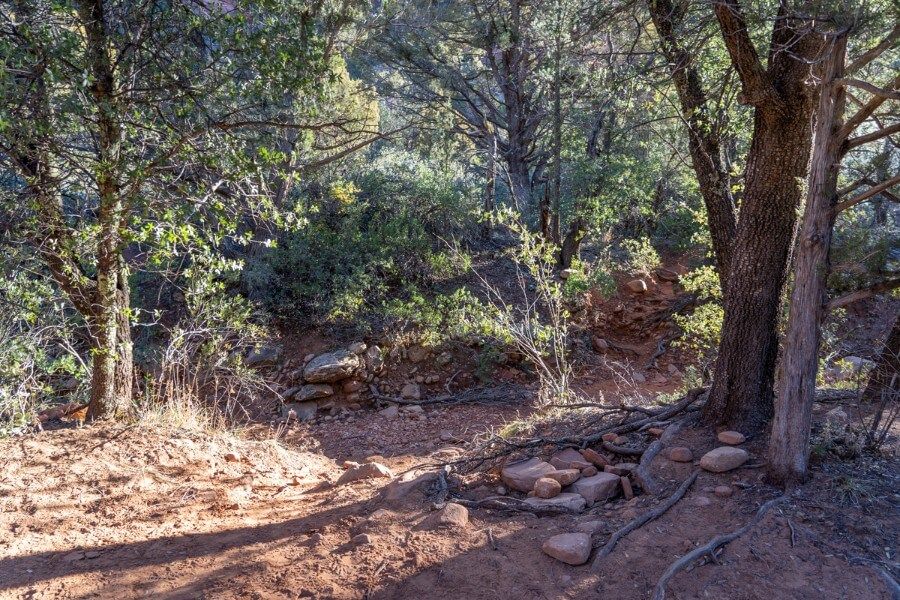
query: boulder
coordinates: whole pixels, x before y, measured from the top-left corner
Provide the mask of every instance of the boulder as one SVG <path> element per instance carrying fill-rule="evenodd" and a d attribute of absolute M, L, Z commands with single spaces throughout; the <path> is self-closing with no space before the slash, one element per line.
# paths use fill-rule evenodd
<path fill-rule="evenodd" d="M 677 282 L 679 279 L 679 274 L 672 270 L 664 268 L 660 268 L 656 270 L 656 274 L 659 279 L 663 281 L 673 282 Z"/>
<path fill-rule="evenodd" d="M 564 492 L 550 499 L 544 499 L 536 497 L 529 497 L 524 500 L 524 503 L 534 508 L 561 508 L 576 513 L 583 511 L 586 505 L 585 499 L 581 495 L 574 493 L 566 493 Z"/>
<path fill-rule="evenodd" d="M 729 471 L 737 468 L 744 464 L 750 457 L 746 450 L 730 446 L 723 446 L 714 449 L 706 453 L 700 460 L 700 466 L 707 471 L 719 473 Z"/>
<path fill-rule="evenodd" d="M 362 366 L 359 357 L 345 350 L 340 350 L 320 355 L 312 359 L 304 368 L 303 375 L 305 380 L 310 383 L 332 383 L 349 377 Z"/>
<path fill-rule="evenodd" d="M 363 356 L 367 370 L 375 374 L 380 373 L 384 365 L 381 349 L 376 344 L 367 348 L 364 352 Z"/>
<path fill-rule="evenodd" d="M 592 548 L 590 535 L 583 533 L 567 533 L 556 535 L 546 540 L 542 546 L 542 551 L 548 555 L 567 564 L 574 565 L 580 565 L 586 563 L 589 557 Z"/>
<path fill-rule="evenodd" d="M 648 288 L 646 282 L 642 279 L 637 279 L 627 282 L 626 286 L 631 292 L 638 293 L 643 293 L 647 292 Z"/>
<path fill-rule="evenodd" d="M 619 476 L 609 473 L 602 472 L 590 477 L 584 477 L 573 483 L 570 487 L 572 492 L 576 493 L 582 496 L 589 506 L 598 501 L 604 501 L 615 496 L 620 485 L 620 480 Z"/>
<path fill-rule="evenodd" d="M 301 402 L 329 397 L 334 394 L 334 390 L 331 385 L 325 384 L 307 384 L 302 386 L 298 392 L 294 395 L 294 399 Z"/>
<path fill-rule="evenodd" d="M 504 484 L 509 488 L 523 492 L 528 492 L 532 491 L 537 480 L 557 470 L 550 464 L 535 457 L 525 461 L 506 466 L 501 470 L 501 478 Z"/>
<path fill-rule="evenodd" d="M 379 463 L 373 462 L 369 462 L 350 468 L 343 473 L 336 483 L 336 485 L 341 485 L 356 481 L 377 478 L 394 478 L 393 473 L 385 466 Z"/>
<path fill-rule="evenodd" d="M 316 412 L 318 407 L 316 402 L 296 402 L 294 403 L 287 403 L 282 406 L 282 417 L 290 418 L 293 413 L 293 417 L 301 421 L 309 421 L 315 418 Z"/>
<path fill-rule="evenodd" d="M 466 527 L 469 521 L 469 515 L 468 511 L 464 506 L 454 503 L 447 503 L 443 508 L 430 515 L 427 520 L 428 526 L 433 527 L 462 528 Z"/>
<path fill-rule="evenodd" d="M 581 477 L 581 472 L 577 469 L 563 469 L 561 470 L 557 470 L 546 474 L 546 477 L 556 480 L 560 485 L 564 487 L 573 483 Z"/>
<path fill-rule="evenodd" d="M 734 431 L 723 431 L 718 434 L 717 439 L 722 443 L 730 445 L 738 445 L 743 443 L 747 439 L 744 435 L 738 432 Z"/>
<path fill-rule="evenodd" d="M 281 358 L 282 350 L 281 346 L 273 345 L 262 345 L 264 346 L 255 347 L 250 351 L 246 359 L 247 366 L 258 366 L 273 365 Z"/>
<path fill-rule="evenodd" d="M 536 480 L 533 490 L 534 495 L 539 498 L 548 499 L 555 497 L 561 493 L 561 489 L 562 487 L 559 482 L 554 479 L 548 477 L 544 477 Z"/>
<path fill-rule="evenodd" d="M 576 450 L 571 448 L 567 448 L 553 455 L 549 461 L 551 465 L 557 469 L 583 469 L 592 465 L 584 458 L 581 453 Z"/>
<path fill-rule="evenodd" d="M 364 342 L 360 341 L 351 344 L 348 348 L 348 352 L 359 355 L 364 353 L 367 349 L 367 345 Z"/>

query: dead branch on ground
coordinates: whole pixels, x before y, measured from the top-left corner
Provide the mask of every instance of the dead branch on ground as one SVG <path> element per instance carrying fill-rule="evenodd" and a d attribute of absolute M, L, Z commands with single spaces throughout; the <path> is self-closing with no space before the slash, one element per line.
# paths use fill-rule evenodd
<path fill-rule="evenodd" d="M 598 552 L 592 564 L 592 568 L 597 568 L 601 560 L 611 554 L 618 542 L 628 534 L 662 515 L 678 502 L 686 493 L 699 476 L 699 470 L 695 470 L 678 488 L 667 500 L 658 506 L 640 515 L 612 534 L 606 544 L 602 546 Z"/>
<path fill-rule="evenodd" d="M 685 555 L 670 565 L 658 581 L 655 587 L 652 600 L 664 600 L 666 587 L 668 583 L 672 578 L 699 558 L 708 555 L 712 555 L 715 550 L 733 541 L 743 535 L 759 522 L 772 507 L 790 497 L 785 494 L 768 501 L 761 506 L 752 520 L 742 527 L 730 533 L 717 536 L 708 542 Z"/>

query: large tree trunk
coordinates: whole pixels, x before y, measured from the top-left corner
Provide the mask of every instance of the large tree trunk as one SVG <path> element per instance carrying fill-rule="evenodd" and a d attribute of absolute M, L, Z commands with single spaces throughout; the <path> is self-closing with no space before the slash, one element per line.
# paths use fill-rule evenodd
<path fill-rule="evenodd" d="M 683 21 L 686 4 L 675 5 L 669 0 L 650 0 L 649 5 L 651 17 L 662 41 L 662 47 L 679 99 L 683 115 L 687 124 L 691 160 L 707 212 L 707 222 L 711 237 L 716 264 L 723 293 L 727 284 L 733 242 L 737 225 L 737 214 L 727 169 L 723 162 L 718 132 L 707 105 L 707 97 L 691 56 L 680 44 L 677 30 Z"/>
<path fill-rule="evenodd" d="M 896 396 L 900 394 L 900 314 L 895 320 L 873 369 L 863 395 L 863 400 L 873 402 L 881 400 L 884 394 Z"/>
<path fill-rule="evenodd" d="M 749 36 L 746 23 L 736 2 L 716 2 L 716 12 L 730 56 L 741 77 L 743 86 L 742 100 L 756 107 L 752 141 L 745 172 L 745 192 L 731 257 L 728 285 L 724 298 L 724 318 L 711 391 L 703 413 L 706 421 L 749 432 L 757 430 L 767 423 L 773 412 L 773 381 L 778 349 L 777 327 L 781 298 L 794 238 L 797 213 L 808 169 L 813 102 L 807 84 L 810 68 L 821 48 L 821 37 L 803 23 L 784 13 L 784 5 L 774 24 L 768 69 L 763 69 Z"/>
<path fill-rule="evenodd" d="M 826 281 L 840 165 L 842 140 L 836 134 L 842 125 L 845 97 L 844 88 L 834 82 L 843 75 L 847 38 L 845 33 L 836 39 L 823 65 L 820 96 L 816 116 L 816 131 L 805 208 L 794 261 L 794 287 L 792 291 L 788 325 L 781 360 L 769 449 L 769 478 L 775 482 L 787 486 L 793 486 L 806 480 L 807 474 L 811 420 L 815 391 L 822 320 L 826 298 Z"/>

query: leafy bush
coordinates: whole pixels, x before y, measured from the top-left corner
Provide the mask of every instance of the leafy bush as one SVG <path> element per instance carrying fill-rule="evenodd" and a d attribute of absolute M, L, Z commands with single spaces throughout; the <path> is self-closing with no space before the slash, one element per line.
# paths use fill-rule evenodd
<path fill-rule="evenodd" d="M 685 290 L 696 295 L 699 306 L 689 315 L 675 315 L 674 320 L 683 332 L 681 338 L 675 342 L 676 345 L 696 352 L 703 362 L 707 364 L 712 361 L 719 342 L 724 314 L 721 290 L 717 272 L 713 266 L 702 266 L 681 277 L 680 280 Z"/>
<path fill-rule="evenodd" d="M 630 272 L 648 275 L 662 264 L 659 254 L 652 245 L 647 237 L 641 237 L 636 239 L 627 239 L 622 242 L 622 247 L 626 254 L 625 267 Z"/>

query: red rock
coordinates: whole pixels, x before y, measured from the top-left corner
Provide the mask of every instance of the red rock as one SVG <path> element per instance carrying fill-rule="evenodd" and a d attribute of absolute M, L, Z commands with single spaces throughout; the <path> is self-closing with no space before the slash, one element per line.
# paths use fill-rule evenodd
<path fill-rule="evenodd" d="M 686 447 L 674 447 L 669 449 L 667 455 L 670 460 L 676 462 L 691 462 L 693 459 L 692 451 Z"/>
<path fill-rule="evenodd" d="M 501 472 L 501 478 L 508 488 L 523 492 L 527 492 L 532 491 L 537 480 L 546 475 L 557 470 L 554 466 L 535 457 L 531 459 L 510 465 L 503 468 Z"/>
<path fill-rule="evenodd" d="M 581 454 L 586 460 L 594 465 L 602 468 L 604 466 L 610 464 L 609 460 L 604 456 L 598 452 L 590 448 L 586 448 L 581 450 Z"/>
<path fill-rule="evenodd" d="M 719 486 L 716 486 L 714 490 L 715 495 L 723 498 L 727 498 L 732 496 L 733 490 L 732 486 L 728 485 L 723 485 Z"/>
<path fill-rule="evenodd" d="M 588 467 L 581 470 L 581 476 L 586 477 L 591 477 L 598 474 L 598 469 L 592 465 Z"/>
<path fill-rule="evenodd" d="M 646 282 L 642 279 L 636 279 L 631 281 L 627 282 L 626 287 L 631 291 L 635 293 L 645 293 L 648 289 Z"/>
<path fill-rule="evenodd" d="M 733 445 L 738 445 L 744 443 L 746 437 L 742 434 L 738 432 L 734 431 L 723 431 L 718 434 L 717 439 L 724 444 Z"/>
<path fill-rule="evenodd" d="M 611 432 L 609 433 L 603 434 L 602 439 L 602 440 L 607 442 L 611 442 L 620 436 L 616 433 Z"/>
<path fill-rule="evenodd" d="M 729 446 L 723 446 L 714 449 L 704 455 L 700 461 L 700 466 L 705 470 L 718 473 L 729 471 L 737 468 L 744 464 L 750 457 L 746 450 Z"/>
<path fill-rule="evenodd" d="M 544 542 L 542 546 L 542 551 L 550 556 L 567 564 L 574 565 L 579 565 L 584 564 L 588 560 L 591 550 L 591 539 L 590 535 L 583 533 L 567 533 L 553 536 Z"/>
<path fill-rule="evenodd" d="M 533 489 L 535 497 L 546 499 L 553 498 L 561 493 L 561 486 L 559 482 L 554 479 L 547 477 L 543 477 L 536 481 Z"/>
<path fill-rule="evenodd" d="M 575 482 L 581 477 L 582 473 L 577 469 L 564 469 L 551 472 L 546 474 L 546 477 L 556 480 L 563 487 Z"/>
<path fill-rule="evenodd" d="M 664 432 L 664 429 L 660 428 L 651 428 L 647 430 L 650 434 L 656 437 L 660 437 Z"/>
<path fill-rule="evenodd" d="M 630 482 L 627 477 L 620 477 L 620 480 L 623 492 L 623 495 L 626 500 L 631 500 L 634 496 L 633 490 Z"/>
<path fill-rule="evenodd" d="M 599 501 L 604 501 L 615 496 L 620 485 L 620 481 L 619 477 L 609 473 L 600 473 L 591 477 L 584 477 L 572 484 L 571 489 L 572 491 L 581 495 L 589 505 Z"/>
<path fill-rule="evenodd" d="M 553 455 L 549 461 L 551 465 L 558 469 L 573 469 L 571 468 L 583 469 L 592 465 L 576 450 L 571 448 L 567 448 Z"/>

